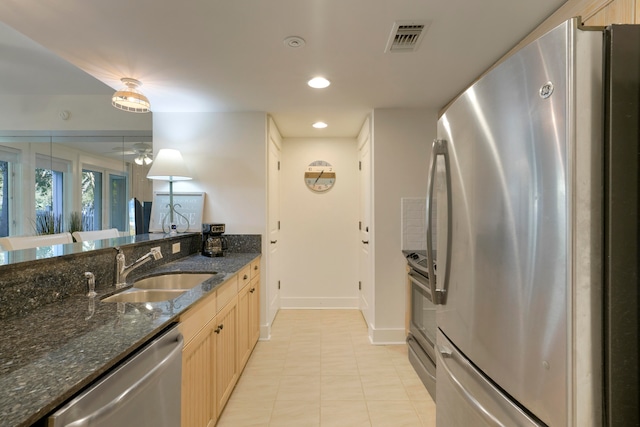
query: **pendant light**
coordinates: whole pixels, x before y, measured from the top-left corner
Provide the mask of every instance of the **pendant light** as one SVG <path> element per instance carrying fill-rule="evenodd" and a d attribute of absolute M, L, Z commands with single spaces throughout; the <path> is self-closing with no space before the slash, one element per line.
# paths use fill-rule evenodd
<path fill-rule="evenodd" d="M 147 97 L 138 90 L 137 88 L 143 84 L 139 81 L 131 78 L 122 78 L 121 80 L 126 87 L 123 88 L 114 93 L 112 100 L 112 105 L 117 108 L 124 111 L 138 113 L 146 113 L 150 111 L 150 103 Z"/>

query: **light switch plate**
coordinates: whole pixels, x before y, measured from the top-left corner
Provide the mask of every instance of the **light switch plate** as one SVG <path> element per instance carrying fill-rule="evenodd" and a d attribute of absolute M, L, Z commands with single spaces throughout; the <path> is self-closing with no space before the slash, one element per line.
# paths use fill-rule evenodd
<path fill-rule="evenodd" d="M 180 252 L 180 242 L 179 242 L 172 244 L 172 254 L 174 254 Z"/>

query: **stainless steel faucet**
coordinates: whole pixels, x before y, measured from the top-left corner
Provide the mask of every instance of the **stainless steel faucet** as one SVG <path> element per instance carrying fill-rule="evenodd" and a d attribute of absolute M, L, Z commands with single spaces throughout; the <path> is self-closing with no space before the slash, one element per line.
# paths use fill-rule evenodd
<path fill-rule="evenodd" d="M 144 255 L 129 265 L 126 265 L 125 256 L 123 252 L 118 246 L 114 248 L 119 252 L 116 256 L 116 271 L 115 286 L 117 289 L 126 286 L 126 279 L 129 273 L 140 266 L 152 259 L 157 260 L 163 258 L 161 251 L 159 247 L 155 247 L 150 250 L 150 252 Z"/>

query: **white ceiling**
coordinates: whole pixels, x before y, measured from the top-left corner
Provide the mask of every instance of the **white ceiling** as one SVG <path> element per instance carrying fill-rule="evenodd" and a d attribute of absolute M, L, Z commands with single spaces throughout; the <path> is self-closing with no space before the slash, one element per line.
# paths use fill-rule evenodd
<path fill-rule="evenodd" d="M 0 20 L 41 45 L 44 49 L 0 25 L 0 94 L 104 94 L 107 103 L 113 90 L 121 88 L 121 77 L 131 77 L 143 81 L 142 92 L 149 97 L 154 112 L 266 111 L 273 116 L 284 137 L 336 136 L 354 137 L 367 114 L 375 108 L 420 107 L 440 109 L 543 20 L 565 2 L 561 0 L 176 0 L 59 0 L 48 2 L 37 0 L 0 0 Z M 418 50 L 412 53 L 384 53 L 395 20 L 427 21 L 431 24 Z M 326 76 L 333 84 L 325 90 L 307 88 L 306 81 L 316 75 Z M 282 41 L 290 35 L 306 39 L 304 48 L 288 49 Z M 322 131 L 311 128 L 311 122 L 325 120 L 330 126 Z M 75 66 L 97 79 L 100 83 L 79 72 Z"/>

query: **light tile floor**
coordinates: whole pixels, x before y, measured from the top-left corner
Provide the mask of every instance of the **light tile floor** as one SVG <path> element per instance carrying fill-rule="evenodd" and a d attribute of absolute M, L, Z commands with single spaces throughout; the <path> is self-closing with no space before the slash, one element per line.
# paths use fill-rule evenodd
<path fill-rule="evenodd" d="M 378 427 L 435 427 L 435 404 L 408 361 L 406 345 L 371 345 L 368 339 L 366 325 L 359 310 L 280 310 L 273 324 L 271 341 L 259 341 L 217 425 L 223 427 L 266 426 Z"/>

